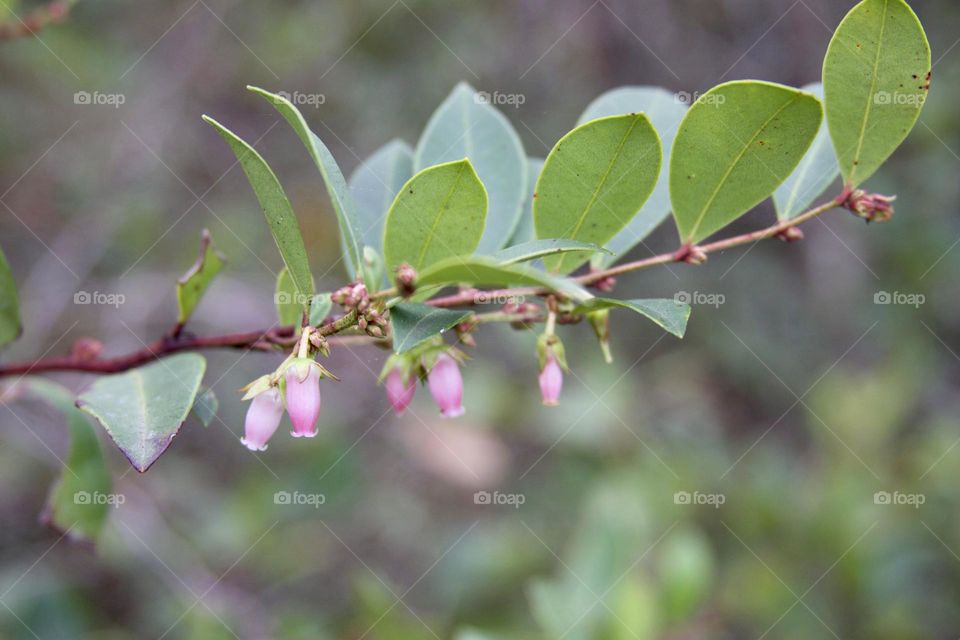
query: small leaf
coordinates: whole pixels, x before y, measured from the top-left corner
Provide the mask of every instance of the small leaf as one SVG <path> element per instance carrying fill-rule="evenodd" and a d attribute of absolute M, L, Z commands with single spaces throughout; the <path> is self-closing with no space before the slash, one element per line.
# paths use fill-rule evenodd
<path fill-rule="evenodd" d="M 289 270 L 298 293 L 304 296 L 313 295 L 313 283 L 306 252 L 298 224 L 290 203 L 276 176 L 259 153 L 239 137 L 208 116 L 203 116 L 204 120 L 215 128 L 229 145 L 238 159 L 254 190 L 285 264 Z"/>
<path fill-rule="evenodd" d="M 362 235 L 363 230 L 358 227 L 358 217 L 345 179 L 335 159 L 319 137 L 311 130 L 297 107 L 284 97 L 253 86 L 247 86 L 249 90 L 261 96 L 277 110 L 288 122 L 307 149 L 316 166 L 320 172 L 338 220 L 344 254 L 344 260 L 350 279 L 357 276 L 361 257 Z"/>
<path fill-rule="evenodd" d="M 192 409 L 193 413 L 205 428 L 214 420 L 219 407 L 219 401 L 212 389 L 207 388 L 197 396 Z"/>
<path fill-rule="evenodd" d="M 587 300 L 593 297 L 591 293 L 572 280 L 543 272 L 526 264 L 502 264 L 492 257 L 486 256 L 457 256 L 437 263 L 420 273 L 417 278 L 417 287 L 439 285 L 468 284 L 479 286 L 536 286 L 548 288 L 574 300 Z"/>
<path fill-rule="evenodd" d="M 562 239 L 544 239 L 540 240 L 533 240 L 506 248 L 494 253 L 491 257 L 503 264 L 508 264 L 529 261 L 548 256 L 571 252 L 591 254 L 598 253 L 611 253 L 607 250 L 593 243 Z"/>
<path fill-rule="evenodd" d="M 564 238 L 604 245 L 629 223 L 653 191 L 660 171 L 661 149 L 659 137 L 645 114 L 632 114 L 598 119 L 577 127 L 558 141 L 548 156 L 539 178 L 533 208 L 537 238 Z M 588 259 L 581 254 L 566 254 L 547 258 L 545 264 L 549 270 L 560 273 L 569 273 Z"/>
<path fill-rule="evenodd" d="M 176 288 L 178 307 L 178 323 L 182 325 L 189 319 L 209 285 L 222 268 L 225 260 L 224 256 L 214 249 L 209 230 L 203 229 L 201 236 L 200 253 L 198 259 L 188 272 L 177 281 Z"/>
<path fill-rule="evenodd" d="M 852 187 L 858 186 L 875 173 L 904 140 L 917 121 L 928 94 L 932 67 L 930 46 L 921 24 L 910 6 L 902 0 L 863 0 L 851 10 L 834 33 L 824 61 L 823 74 L 827 121 L 842 173 L 847 184 Z"/>
<path fill-rule="evenodd" d="M 590 104 L 578 120 L 578 125 L 603 117 L 633 113 L 645 113 L 660 136 L 661 140 L 664 166 L 668 166 L 674 139 L 687 107 L 675 94 L 657 87 L 641 86 L 626 86 L 611 90 L 601 95 Z M 612 255 L 595 254 L 591 260 L 591 265 L 602 269 L 610 266 L 648 236 L 669 215 L 671 208 L 669 193 L 669 172 L 662 169 L 653 193 L 630 222 L 604 246 L 612 252 Z"/>
<path fill-rule="evenodd" d="M 418 303 L 399 303 L 391 308 L 390 315 L 393 331 L 393 348 L 396 353 L 403 353 L 444 332 L 467 320 L 473 312 L 441 309 Z"/>
<path fill-rule="evenodd" d="M 423 169 L 407 182 L 391 206 L 385 226 L 384 253 L 388 272 L 392 273 L 401 263 L 409 263 L 416 271 L 450 256 L 471 254 L 476 249 L 483 231 L 487 210 L 487 193 L 468 159 Z"/>
<path fill-rule="evenodd" d="M 97 419 L 138 472 L 145 472 L 168 447 L 194 405 L 206 364 L 204 358 L 196 354 L 187 353 L 175 355 L 127 372 L 101 377 L 86 391 L 78 397 L 77 406 Z"/>
<path fill-rule="evenodd" d="M 413 176 L 413 151 L 408 144 L 396 138 L 379 149 L 358 167 L 349 179 L 349 188 L 356 207 L 357 221 L 363 245 L 372 247 L 378 251 L 382 249 L 384 221 L 391 205 L 403 186 Z"/>
<path fill-rule="evenodd" d="M 816 138 L 794 172 L 774 193 L 773 198 L 779 221 L 788 220 L 804 212 L 833 182 L 840 173 L 838 162 L 831 141 L 826 121 L 821 124 Z M 818 82 L 802 87 L 802 90 L 823 99 L 823 88 Z"/>
<path fill-rule="evenodd" d="M 700 97 L 688 111 L 675 140 L 670 169 L 670 193 L 681 242 L 694 244 L 726 226 L 769 197 L 792 173 L 815 137 L 822 118 L 822 107 L 814 96 L 790 87 L 759 81 L 739 81 L 719 85 Z"/>
<path fill-rule="evenodd" d="M 327 317 L 332 309 L 332 304 L 331 293 L 316 294 L 311 302 L 309 318 L 310 325 L 315 327 L 320 326 Z"/>
<path fill-rule="evenodd" d="M 459 83 L 431 117 L 418 143 L 414 158 L 414 170 L 419 171 L 427 167 L 463 158 L 469 159 L 489 193 L 490 212 L 485 230 L 477 250 L 481 253 L 489 253 L 503 247 L 512 236 L 519 220 L 527 187 L 527 163 L 525 154 L 519 137 L 506 117 L 466 83 Z"/>
<path fill-rule="evenodd" d="M 306 307 L 306 301 L 311 298 L 299 295 L 287 268 L 283 268 L 278 274 L 275 287 L 275 306 L 277 311 L 278 323 L 282 326 L 300 326 L 303 313 Z"/>
<path fill-rule="evenodd" d="M 537 180 L 546 160 L 539 158 L 528 158 L 528 185 L 523 204 L 522 214 L 509 244 L 511 246 L 534 240 L 535 236 L 533 213 L 533 204 Z"/>
<path fill-rule="evenodd" d="M 61 411 L 66 419 L 70 434 L 70 447 L 62 474 L 51 489 L 42 518 L 46 523 L 62 532 L 68 532 L 71 538 L 94 542 L 101 532 L 110 506 L 107 499 L 111 491 L 111 478 L 104 461 L 97 437 L 87 417 L 75 407 L 73 394 L 67 389 L 57 384 L 41 379 L 34 379 L 25 384 L 29 392 Z"/>
<path fill-rule="evenodd" d="M 604 298 L 595 298 L 580 305 L 574 309 L 574 313 L 583 313 L 605 309 L 620 308 L 632 310 L 648 318 L 668 332 L 679 338 L 683 338 L 691 311 L 691 307 L 687 304 L 678 302 L 672 299 L 649 299 L 619 300 Z"/>
<path fill-rule="evenodd" d="M 8 262 L 4 254 L 0 250 L 0 347 L 16 339 L 20 335 L 22 328 L 19 311 L 18 295 L 14 278 Z"/>

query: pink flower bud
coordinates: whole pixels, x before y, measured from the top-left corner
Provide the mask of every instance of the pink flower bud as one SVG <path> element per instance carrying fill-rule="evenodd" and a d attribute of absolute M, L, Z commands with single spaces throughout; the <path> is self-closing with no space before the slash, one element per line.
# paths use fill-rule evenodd
<path fill-rule="evenodd" d="M 558 405 L 563 383 L 563 377 L 562 370 L 552 351 L 548 351 L 545 365 L 539 376 L 539 384 L 541 392 L 543 404 L 547 406 L 554 406 Z"/>
<path fill-rule="evenodd" d="M 294 428 L 291 434 L 295 437 L 304 437 L 311 438 L 317 435 L 316 424 L 321 410 L 320 379 L 320 373 L 317 367 L 312 365 L 292 365 L 285 371 L 287 410 Z"/>
<path fill-rule="evenodd" d="M 458 364 L 452 357 L 444 353 L 439 355 L 433 367 L 428 375 L 428 387 L 443 416 L 449 418 L 461 416 L 465 411 L 462 405 L 463 384 Z"/>
<path fill-rule="evenodd" d="M 403 373 L 400 368 L 393 368 L 388 375 L 385 382 L 385 386 L 388 398 L 394 410 L 397 415 L 402 415 L 405 410 L 412 400 L 416 389 L 414 375 L 409 375 L 406 384 L 403 380 Z"/>
<path fill-rule="evenodd" d="M 253 397 L 245 419 L 245 435 L 240 442 L 253 451 L 263 451 L 267 449 L 267 443 L 279 426 L 283 413 L 283 405 L 280 392 L 277 388 L 272 387 Z"/>

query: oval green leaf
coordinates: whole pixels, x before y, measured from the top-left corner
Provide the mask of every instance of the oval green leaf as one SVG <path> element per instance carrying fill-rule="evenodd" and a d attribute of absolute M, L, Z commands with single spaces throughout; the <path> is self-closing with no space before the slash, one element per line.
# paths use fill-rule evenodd
<path fill-rule="evenodd" d="M 392 273 L 400 263 L 409 263 L 416 271 L 450 256 L 472 254 L 476 249 L 482 236 L 487 212 L 487 192 L 468 159 L 425 168 L 407 182 L 392 204 L 385 224 L 384 256 L 388 271 Z"/>
<path fill-rule="evenodd" d="M 201 423 L 205 427 L 209 426 L 215 417 L 219 409 L 219 402 L 215 393 L 211 388 L 207 388 L 197 396 L 192 409 L 192 413 Z"/>
<path fill-rule="evenodd" d="M 457 256 L 436 263 L 418 275 L 417 286 L 424 287 L 463 284 L 469 284 L 477 286 L 532 286 L 545 287 L 574 300 L 582 301 L 594 298 L 591 293 L 572 280 L 547 273 L 525 264 L 503 264 L 489 256 Z"/>
<path fill-rule="evenodd" d="M 790 87 L 759 81 L 739 81 L 719 85 L 700 97 L 688 111 L 675 140 L 670 169 L 670 195 L 682 243 L 697 243 L 729 224 L 770 196 L 793 172 L 816 136 L 822 117 L 822 107 L 814 96 Z"/>
<path fill-rule="evenodd" d="M 775 191 L 773 198 L 779 221 L 788 220 L 806 211 L 813 202 L 826 191 L 840 173 L 839 166 L 825 120 L 820 126 L 818 133 L 810 147 L 796 169 L 784 183 Z M 823 99 L 823 89 L 821 83 L 813 83 L 801 89 Z"/>
<path fill-rule="evenodd" d="M 200 254 L 194 265 L 176 282 L 176 291 L 178 306 L 178 323 L 182 325 L 189 319 L 209 285 L 223 267 L 226 258 L 214 248 L 209 230 L 204 229 L 201 234 Z"/>
<path fill-rule="evenodd" d="M 823 67 L 823 76 L 827 121 L 845 182 L 852 187 L 858 186 L 876 172 L 904 140 L 917 121 L 928 93 L 932 68 L 930 47 L 922 26 L 912 9 L 902 0 L 864 0 L 852 9 L 836 30 L 828 48 Z"/>
<path fill-rule="evenodd" d="M 690 305 L 671 299 L 648 299 L 620 300 L 605 298 L 594 298 L 574 308 L 574 313 L 584 313 L 606 309 L 621 308 L 632 310 L 648 318 L 668 332 L 679 338 L 684 337 L 691 310 Z"/>
<path fill-rule="evenodd" d="M 358 167 L 350 177 L 349 188 L 356 207 L 357 221 L 361 234 L 363 244 L 380 251 L 382 247 L 384 222 L 391 204 L 404 185 L 413 176 L 413 151 L 409 145 L 401 140 L 397 139 L 388 143 L 379 149 Z"/>
<path fill-rule="evenodd" d="M 660 170 L 661 156 L 660 139 L 647 117 L 641 113 L 601 118 L 579 126 L 561 138 L 551 151 L 538 180 L 533 209 L 537 238 L 563 238 L 604 245 L 626 226 L 647 200 L 655 187 Z M 544 263 L 551 272 L 565 273 L 572 271 L 588 259 L 581 255 L 566 254 L 547 258 Z"/>
<path fill-rule="evenodd" d="M 0 250 L 0 347 L 16 339 L 20 335 L 22 328 L 20 317 L 18 297 L 16 285 L 11 269 L 4 254 Z"/>
<path fill-rule="evenodd" d="M 70 434 L 70 443 L 67 457 L 61 475 L 51 489 L 42 518 L 45 523 L 64 533 L 68 532 L 71 539 L 94 542 L 98 537 L 106 521 L 109 504 L 105 498 L 110 494 L 112 482 L 94 430 L 87 417 L 76 408 L 73 394 L 67 389 L 57 384 L 41 379 L 32 379 L 25 386 L 29 393 L 48 403 L 64 415 Z"/>
<path fill-rule="evenodd" d="M 527 161 L 520 138 L 506 117 L 466 83 L 460 83 L 433 114 L 418 142 L 414 158 L 414 170 L 419 171 L 427 167 L 462 158 L 469 159 L 486 187 L 489 195 L 490 214 L 478 249 L 479 253 L 490 253 L 504 246 L 512 236 L 519 220 L 527 186 Z"/>
<path fill-rule="evenodd" d="M 508 245 L 512 246 L 527 242 L 535 239 L 535 234 L 533 216 L 533 205 L 536 189 L 536 183 L 544 164 L 545 160 L 540 158 L 529 158 L 527 162 L 528 170 L 528 185 L 523 204 L 521 217 Z"/>
<path fill-rule="evenodd" d="M 301 113 L 291 102 L 284 97 L 253 86 L 247 86 L 249 90 L 261 96 L 277 110 L 288 122 L 307 149 L 320 173 L 325 185 L 338 221 L 347 272 L 350 278 L 357 277 L 361 258 L 362 232 L 346 180 L 335 159 L 323 142 L 309 127 Z"/>
<path fill-rule="evenodd" d="M 401 302 L 393 306 L 390 311 L 391 324 L 393 331 L 393 348 L 396 353 L 403 353 L 467 320 L 473 313 L 469 311 L 441 309 L 418 303 Z"/>
<path fill-rule="evenodd" d="M 608 116 L 642 112 L 648 117 L 660 136 L 664 165 L 668 165 L 675 137 L 687 107 L 675 94 L 658 87 L 640 86 L 627 86 L 611 90 L 601 95 L 590 104 L 578 120 L 578 124 L 583 124 L 592 120 Z M 669 193 L 669 171 L 661 171 L 655 189 L 647 201 L 625 227 L 604 245 L 612 254 L 595 254 L 590 263 L 600 269 L 610 266 L 648 236 L 669 215 L 671 208 Z"/>
<path fill-rule="evenodd" d="M 172 356 L 127 372 L 101 377 L 86 391 L 78 397 L 77 406 L 97 419 L 137 471 L 145 472 L 167 448 L 193 407 L 206 366 L 205 358 L 196 354 L 186 353 Z"/>
<path fill-rule="evenodd" d="M 229 145 L 236 156 L 254 190 L 266 218 L 272 234 L 297 290 L 303 296 L 313 295 L 313 281 L 305 248 L 296 217 L 289 201 L 275 174 L 260 154 L 250 145 L 215 120 L 207 116 L 203 116 L 204 121 L 213 126 Z"/>

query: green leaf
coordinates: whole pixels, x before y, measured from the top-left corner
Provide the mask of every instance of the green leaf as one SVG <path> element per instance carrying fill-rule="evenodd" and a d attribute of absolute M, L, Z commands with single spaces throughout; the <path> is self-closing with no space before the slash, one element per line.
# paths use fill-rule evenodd
<path fill-rule="evenodd" d="M 903 0 L 865 0 L 853 8 L 836 30 L 828 48 L 823 67 L 823 76 L 827 121 L 842 173 L 847 184 L 852 187 L 858 186 L 875 173 L 904 140 L 917 121 L 928 94 L 931 69 L 930 47 L 922 26 L 912 9 Z"/>
<path fill-rule="evenodd" d="M 388 272 L 392 273 L 401 263 L 409 263 L 416 271 L 450 256 L 470 254 L 476 249 L 482 235 L 487 211 L 487 193 L 468 159 L 423 169 L 407 182 L 391 206 L 385 226 L 384 253 Z"/>
<path fill-rule="evenodd" d="M 535 236 L 533 213 L 533 203 L 537 180 L 546 160 L 539 158 L 528 158 L 528 185 L 523 204 L 522 214 L 509 244 L 511 246 L 534 240 Z"/>
<path fill-rule="evenodd" d="M 690 305 L 678 302 L 672 299 L 649 299 L 619 300 L 604 298 L 594 298 L 574 308 L 574 313 L 583 313 L 605 309 L 618 308 L 629 309 L 647 317 L 668 332 L 679 338 L 683 338 L 691 311 Z"/>
<path fill-rule="evenodd" d="M 438 262 L 419 274 L 416 282 L 418 287 L 438 285 L 469 284 L 477 286 L 536 286 L 548 288 L 574 300 L 588 300 L 592 298 L 592 294 L 572 280 L 547 273 L 525 264 L 502 264 L 491 256 L 458 256 Z"/>
<path fill-rule="evenodd" d="M 319 137 L 311 130 L 297 107 L 284 97 L 253 86 L 247 86 L 249 90 L 261 96 L 277 110 L 288 122 L 309 152 L 322 177 L 338 220 L 344 254 L 344 260 L 349 277 L 353 278 L 357 276 L 360 263 L 363 231 L 358 225 L 358 218 L 347 183 L 335 159 Z"/>
<path fill-rule="evenodd" d="M 101 377 L 86 391 L 78 397 L 77 406 L 97 419 L 138 472 L 145 472 L 167 448 L 194 405 L 206 364 L 204 358 L 197 354 L 185 353 L 172 356 L 127 372 Z"/>
<path fill-rule="evenodd" d="M 413 176 L 413 151 L 407 143 L 396 138 L 379 149 L 357 168 L 349 179 L 349 189 L 356 207 L 357 225 L 360 231 L 363 245 L 372 247 L 378 251 L 382 249 L 384 222 L 391 205 L 403 186 Z"/>
<path fill-rule="evenodd" d="M 699 530 L 691 528 L 677 528 L 664 541 L 657 560 L 659 580 L 663 597 L 662 610 L 669 622 L 674 623 L 690 618 L 709 595 L 713 583 L 715 562 L 709 541 Z"/>
<path fill-rule="evenodd" d="M 779 221 L 788 220 L 802 213 L 821 195 L 826 191 L 840 173 L 838 162 L 830 138 L 828 127 L 824 120 L 814 141 L 796 169 L 784 183 L 775 191 L 773 198 Z M 823 89 L 821 83 L 813 83 L 801 89 L 823 99 Z"/>
<path fill-rule="evenodd" d="M 604 245 L 626 226 L 652 193 L 660 171 L 661 149 L 659 137 L 647 117 L 641 113 L 597 119 L 577 127 L 558 141 L 548 156 L 537 183 L 536 195 L 533 207 L 537 238 L 564 238 Z M 581 254 L 566 254 L 545 259 L 545 263 L 549 270 L 560 273 L 570 272 L 588 259 Z"/>
<path fill-rule="evenodd" d="M 796 89 L 761 81 L 739 81 L 719 85 L 700 97 L 688 111 L 675 140 L 670 169 L 670 190 L 674 213 L 682 242 L 694 244 L 726 226 L 769 197 L 793 172 L 816 135 L 822 118 L 822 109 L 816 97 Z"/>
<path fill-rule="evenodd" d="M 328 317 L 333 305 L 330 293 L 316 294 L 311 302 L 309 318 L 310 325 L 315 327 L 320 325 Z"/>
<path fill-rule="evenodd" d="M 608 91 L 594 100 L 579 118 L 578 125 L 603 117 L 642 112 L 648 117 L 660 136 L 664 161 L 664 166 L 668 164 L 675 136 L 686 111 L 686 105 L 674 94 L 658 87 L 640 86 L 627 86 Z M 648 236 L 669 214 L 671 207 L 669 195 L 669 171 L 661 171 L 655 188 L 650 197 L 628 224 L 605 245 L 612 255 L 595 254 L 590 263 L 600 269 L 610 266 Z"/>
<path fill-rule="evenodd" d="M 533 240 L 506 248 L 494 253 L 491 257 L 503 264 L 526 262 L 548 256 L 573 252 L 590 254 L 599 253 L 611 253 L 606 249 L 593 243 L 562 239 L 543 239 L 541 240 Z"/>
<path fill-rule="evenodd" d="M 414 158 L 414 170 L 419 171 L 427 167 L 463 158 L 470 160 L 489 194 L 490 211 L 485 230 L 477 250 L 481 253 L 489 253 L 506 245 L 517 226 L 527 188 L 527 160 L 519 137 L 506 117 L 466 83 L 459 83 L 431 117 L 418 142 Z"/>
<path fill-rule="evenodd" d="M 16 284 L 8 262 L 4 254 L 0 250 L 0 347 L 16 339 L 21 334 L 22 328 L 19 311 L 19 305 Z"/>
<path fill-rule="evenodd" d="M 194 265 L 177 281 L 176 288 L 178 307 L 178 323 L 182 325 L 189 319 L 209 285 L 222 268 L 225 260 L 224 256 L 214 249 L 209 230 L 204 229 L 201 234 L 200 254 Z"/>
<path fill-rule="evenodd" d="M 283 267 L 277 276 L 274 300 L 279 324 L 283 326 L 300 325 L 303 312 L 306 306 L 306 301 L 311 299 L 298 293 L 288 269 Z"/>
<path fill-rule="evenodd" d="M 473 313 L 469 311 L 460 311 L 436 308 L 431 306 L 417 303 L 399 303 L 391 308 L 390 315 L 393 331 L 393 348 L 396 353 L 403 353 L 444 332 L 467 320 Z"/>
<path fill-rule="evenodd" d="M 97 437 L 86 416 L 75 407 L 73 394 L 67 389 L 57 384 L 41 379 L 33 379 L 25 384 L 28 391 L 64 414 L 70 434 L 70 447 L 62 474 L 52 488 L 42 518 L 46 523 L 62 532 L 69 531 L 70 538 L 94 542 L 102 530 L 110 506 L 111 478 L 104 461 Z"/>
<path fill-rule="evenodd" d="M 285 264 L 289 270 L 298 293 L 304 296 L 313 295 L 313 282 L 303 241 L 296 218 L 289 201 L 276 176 L 259 153 L 239 137 L 208 116 L 203 116 L 204 121 L 213 126 L 229 145 L 238 159 L 254 190 Z"/>

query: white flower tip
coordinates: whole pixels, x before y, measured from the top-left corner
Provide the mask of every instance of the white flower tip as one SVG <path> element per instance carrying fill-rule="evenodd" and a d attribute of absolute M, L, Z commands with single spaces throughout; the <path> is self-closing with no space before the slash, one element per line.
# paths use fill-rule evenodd
<path fill-rule="evenodd" d="M 464 407 L 460 406 L 460 407 L 451 408 L 440 412 L 444 418 L 455 418 L 464 415 L 465 411 Z"/>
<path fill-rule="evenodd" d="M 313 430 L 315 431 L 299 433 L 296 431 L 290 431 L 291 435 L 295 438 L 314 438 L 318 434 L 318 430 Z"/>
<path fill-rule="evenodd" d="M 260 444 L 247 440 L 247 438 L 241 438 L 240 440 L 242 444 L 252 451 L 266 451 L 268 446 L 267 444 Z"/>

